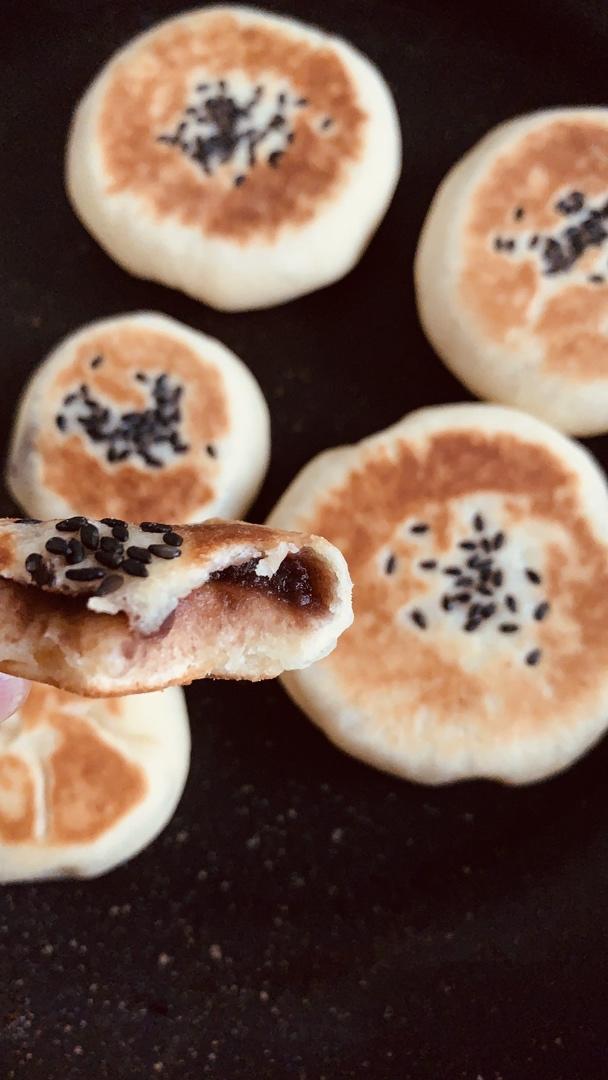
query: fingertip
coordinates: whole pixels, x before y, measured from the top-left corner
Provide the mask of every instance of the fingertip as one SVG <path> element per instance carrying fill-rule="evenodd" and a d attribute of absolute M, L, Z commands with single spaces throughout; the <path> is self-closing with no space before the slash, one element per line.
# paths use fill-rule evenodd
<path fill-rule="evenodd" d="M 0 673 L 0 722 L 7 719 L 19 708 L 20 708 L 26 699 L 30 689 L 30 683 L 22 679 Z"/>

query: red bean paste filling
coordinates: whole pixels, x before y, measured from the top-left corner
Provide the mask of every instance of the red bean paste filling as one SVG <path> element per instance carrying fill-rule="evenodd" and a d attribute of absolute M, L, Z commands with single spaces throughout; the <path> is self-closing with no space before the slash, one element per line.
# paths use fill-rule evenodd
<path fill-rule="evenodd" d="M 270 577 L 256 574 L 256 568 L 261 558 L 254 558 L 240 564 L 232 565 L 211 574 L 209 580 L 249 589 L 298 608 L 322 607 L 326 602 L 325 594 L 327 589 L 325 574 L 321 565 L 313 557 L 299 553 L 287 555 L 274 575 Z"/>

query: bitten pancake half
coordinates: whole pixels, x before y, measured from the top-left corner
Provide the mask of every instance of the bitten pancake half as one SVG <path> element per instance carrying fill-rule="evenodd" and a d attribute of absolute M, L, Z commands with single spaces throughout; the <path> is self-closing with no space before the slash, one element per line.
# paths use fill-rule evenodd
<path fill-rule="evenodd" d="M 346 564 L 339 551 L 322 538 L 273 530 L 254 525 L 216 521 L 179 527 L 161 522 L 144 522 L 136 526 L 111 517 L 96 521 L 81 516 L 48 523 L 21 519 L 0 521 L 0 670 L 91 697 L 138 693 L 207 677 L 259 680 L 274 677 L 287 668 L 310 664 L 329 652 L 352 619 L 351 584 Z"/>
<path fill-rule="evenodd" d="M 436 193 L 421 234 L 414 266 L 420 319 L 431 342 L 450 369 L 477 395 L 522 408 L 572 434 L 593 434 L 608 430 L 608 108 L 570 108 L 539 112 L 510 121 L 489 133 L 449 172 Z"/>
<path fill-rule="evenodd" d="M 19 712 L 0 725 L 0 883 L 61 877 L 95 877 L 126 861 L 150 843 L 172 816 L 187 779 L 190 752 L 190 733 L 183 692 L 178 687 L 147 695 L 93 701 L 46 686 L 34 685 Z"/>
<path fill-rule="evenodd" d="M 258 308 L 278 303 L 336 281 L 356 263 L 389 204 L 400 172 L 400 131 L 390 89 L 370 61 L 345 42 L 294 20 L 246 7 L 212 6 L 165 21 L 126 45 L 99 73 L 76 110 L 67 149 L 66 183 L 69 196 L 81 221 L 115 260 L 137 276 L 163 282 L 225 311 Z"/>
<path fill-rule="evenodd" d="M 185 522 L 218 516 L 233 518 L 243 515 L 257 494 L 267 467 L 270 447 L 269 411 L 257 382 L 242 362 L 221 343 L 157 312 L 139 312 L 101 320 L 85 326 L 64 340 L 34 373 L 20 403 L 7 466 L 7 484 L 26 514 L 44 519 L 78 513 L 131 519 L 155 517 Z"/>
<path fill-rule="evenodd" d="M 539 779 L 566 767 L 602 735 L 608 723 L 608 491 L 603 474 L 587 451 L 543 423 L 515 410 L 486 405 L 456 405 L 422 410 L 359 445 L 330 451 L 311 462 L 289 488 L 270 518 L 272 526 L 319 530 L 342 548 L 354 581 L 355 621 L 332 655 L 305 672 L 288 674 L 283 681 L 289 693 L 338 745 L 372 764 L 417 781 L 440 783 L 468 777 L 491 777 L 515 784 Z"/>

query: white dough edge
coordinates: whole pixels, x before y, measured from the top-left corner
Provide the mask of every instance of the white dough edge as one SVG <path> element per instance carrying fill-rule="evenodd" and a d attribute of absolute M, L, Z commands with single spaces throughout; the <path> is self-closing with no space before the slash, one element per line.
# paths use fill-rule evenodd
<path fill-rule="evenodd" d="M 378 70 L 365 56 L 347 42 L 297 21 L 249 7 L 218 5 L 166 20 L 129 42 L 110 59 L 87 90 L 74 114 L 66 152 L 66 185 L 68 197 L 77 216 L 110 257 L 135 276 L 169 285 L 222 311 L 251 310 L 279 304 L 335 282 L 349 272 L 359 260 L 392 199 L 401 169 L 401 133 L 395 105 L 388 87 Z M 223 11 L 235 13 L 245 23 L 263 19 L 269 24 L 336 51 L 355 82 L 370 121 L 365 125 L 363 159 L 352 164 L 336 198 L 330 197 L 307 225 L 282 227 L 275 243 L 257 240 L 243 245 L 218 237 L 210 237 L 172 219 L 155 220 L 139 197 L 126 193 L 107 196 L 101 152 L 96 138 L 96 125 L 103 98 L 116 65 L 128 61 L 130 52 L 175 23 L 196 22 L 200 15 Z"/>
<path fill-rule="evenodd" d="M 123 711 L 117 719 L 107 719 L 95 725 L 98 736 L 131 762 L 143 768 L 147 786 L 145 797 L 129 812 L 98 838 L 89 842 L 53 844 L 43 840 L 39 843 L 0 843 L 0 880 L 1 884 L 60 878 L 94 878 L 106 873 L 137 855 L 155 839 L 172 817 L 182 794 L 188 776 L 190 757 L 190 730 L 184 692 L 180 687 L 172 687 L 161 691 L 123 698 Z M 37 733 L 35 728 L 32 733 L 22 732 L 10 749 L 28 759 L 28 740 L 33 744 Z M 31 756 L 34 773 L 39 772 L 39 757 L 32 745 Z M 44 795 L 37 792 L 38 800 Z"/>
<path fill-rule="evenodd" d="M 549 730 L 491 747 L 462 747 L 461 752 L 441 761 L 440 752 L 429 745 L 428 752 L 414 756 L 411 746 L 388 749 L 382 746 L 382 738 L 374 741 L 364 716 L 346 704 L 331 676 L 331 667 L 321 663 L 302 671 L 285 673 L 280 679 L 292 700 L 341 750 L 375 767 L 408 780 L 431 785 L 440 785 L 468 779 L 485 778 L 512 785 L 532 783 L 548 777 L 570 766 L 602 737 L 608 725 L 608 676 L 593 711 L 575 725 L 565 723 L 560 731 L 555 723 Z M 419 409 L 392 426 L 351 446 L 343 446 L 321 453 L 302 469 L 271 513 L 268 524 L 278 528 L 305 528 L 316 507 L 381 447 L 391 453 L 401 439 L 422 451 L 428 438 L 444 432 L 473 429 L 493 435 L 504 431 L 554 453 L 580 477 L 579 501 L 597 539 L 608 546 L 608 485 L 593 456 L 582 446 L 532 416 L 505 406 L 463 403 Z M 373 642 L 370 642 L 369 664 L 373 666 Z M 356 620 L 356 581 L 354 585 L 355 615 Z"/>
<path fill-rule="evenodd" d="M 39 416 L 49 425 L 54 419 L 47 415 L 47 389 L 63 367 L 71 362 L 80 343 L 98 331 L 120 330 L 121 326 L 138 326 L 173 337 L 218 371 L 221 378 L 228 418 L 227 434 L 220 439 L 221 457 L 215 460 L 217 494 L 213 500 L 202 505 L 178 524 L 193 523 L 211 517 L 241 518 L 258 495 L 269 464 L 271 441 L 269 409 L 261 389 L 251 371 L 235 354 L 219 341 L 161 313 L 141 311 L 112 316 L 89 323 L 63 339 L 32 374 L 19 402 L 7 460 L 5 479 L 10 492 L 28 516 L 46 520 L 81 512 L 81 508 L 75 507 L 45 485 L 42 478 L 42 462 L 38 453 L 28 452 L 29 430 Z"/>
<path fill-rule="evenodd" d="M 484 136 L 445 176 L 433 198 L 420 235 L 414 263 L 414 277 L 419 317 L 426 335 L 443 362 L 464 385 L 480 398 L 509 405 L 531 413 L 571 435 L 594 435 L 608 430 L 608 379 L 586 379 L 583 384 L 553 371 L 540 369 L 542 358 L 540 350 L 511 347 L 485 339 L 481 329 L 476 329 L 458 298 L 458 276 L 461 266 L 463 228 L 472 206 L 470 199 L 492 165 L 502 154 L 507 153 L 527 134 L 556 120 L 600 121 L 608 127 L 608 109 L 599 106 L 538 111 L 503 123 Z"/>

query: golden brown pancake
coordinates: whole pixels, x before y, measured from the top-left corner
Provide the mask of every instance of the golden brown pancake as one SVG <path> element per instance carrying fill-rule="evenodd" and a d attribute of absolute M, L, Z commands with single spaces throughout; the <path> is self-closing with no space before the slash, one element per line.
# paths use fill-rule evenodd
<path fill-rule="evenodd" d="M 271 530 L 261 526 L 219 521 L 174 527 L 167 522 L 149 521 L 135 525 L 116 519 L 93 520 L 77 516 L 59 521 L 42 522 L 20 519 L 0 521 L 0 670 L 91 697 L 146 692 L 204 677 L 259 679 L 277 676 L 286 668 L 310 664 L 332 649 L 339 635 L 352 622 L 351 585 L 346 564 L 339 551 L 320 537 Z"/>
<path fill-rule="evenodd" d="M 38 878 L 96 876 L 127 860 L 152 841 L 172 815 L 187 777 L 190 747 L 189 728 L 183 693 L 178 687 L 149 695 L 93 701 L 36 683 L 18 713 L 0 725 L 0 879 L 1 883 Z"/>
<path fill-rule="evenodd" d="M 283 680 L 290 694 L 333 740 L 351 753 L 397 774 L 435 784 L 476 775 L 517 783 L 538 779 L 568 765 L 602 734 L 608 721 L 608 493 L 603 475 L 586 451 L 542 423 L 514 410 L 475 404 L 424 409 L 359 445 L 324 453 L 303 470 L 270 516 L 272 526 L 320 530 L 344 551 L 353 577 L 355 620 L 332 654 L 308 671 L 288 674 Z"/>
<path fill-rule="evenodd" d="M 34 374 L 21 401 L 9 456 L 6 482 L 26 513 L 43 519 L 77 513 L 133 519 L 159 518 L 192 522 L 217 515 L 232 517 L 244 513 L 257 493 L 267 467 L 270 440 L 268 411 L 258 384 L 244 364 L 221 343 L 160 314 L 135 313 L 91 323 L 64 340 Z"/>
<path fill-rule="evenodd" d="M 492 131 L 448 174 L 435 196 L 421 236 L 416 261 L 416 280 L 420 316 L 429 338 L 450 368 L 478 395 L 528 410 L 572 434 L 590 434 L 608 430 L 608 109 L 601 108 L 551 110 L 519 118 Z"/>
<path fill-rule="evenodd" d="M 389 203 L 400 168 L 400 136 L 390 91 L 373 65 L 346 43 L 294 20 L 243 7 L 211 7 L 172 18 L 131 42 L 103 68 L 76 111 L 68 148 L 67 189 L 78 215 L 109 253 L 132 273 L 171 284 L 222 309 L 265 306 L 307 292 L 343 275 L 356 261 Z"/>

